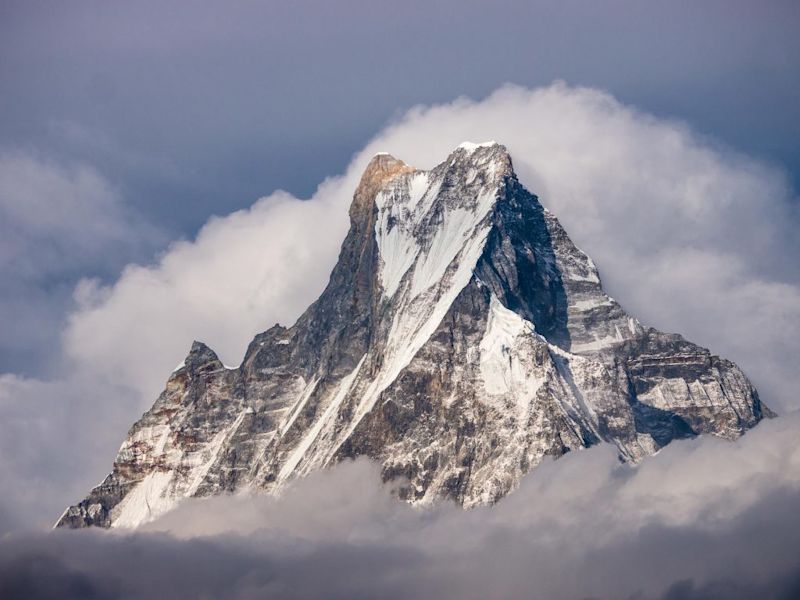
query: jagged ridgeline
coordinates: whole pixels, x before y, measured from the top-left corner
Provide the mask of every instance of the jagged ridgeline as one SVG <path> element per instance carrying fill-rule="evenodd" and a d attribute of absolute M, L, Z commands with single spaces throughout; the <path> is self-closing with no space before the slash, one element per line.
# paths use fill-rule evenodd
<path fill-rule="evenodd" d="M 106 479 L 60 518 L 58 526 L 134 527 L 159 515 L 187 497 L 206 496 L 247 489 L 275 492 L 292 479 L 347 458 L 366 455 L 382 464 L 384 478 L 402 480 L 401 497 L 417 504 L 448 498 L 466 507 L 495 502 L 516 487 L 522 477 L 546 458 L 604 442 L 616 445 L 622 460 L 636 462 L 674 440 L 707 433 L 733 440 L 770 413 L 738 367 L 681 338 L 644 326 L 604 292 L 594 262 L 573 244 L 557 220 L 519 182 L 503 145 L 466 143 L 430 171 L 418 170 L 384 153 L 374 156 L 363 175 L 350 208 L 351 224 L 326 290 L 289 329 L 278 324 L 253 339 L 239 368 L 225 368 L 211 349 L 195 341 L 183 365 L 173 372 L 155 404 L 130 430 Z"/>

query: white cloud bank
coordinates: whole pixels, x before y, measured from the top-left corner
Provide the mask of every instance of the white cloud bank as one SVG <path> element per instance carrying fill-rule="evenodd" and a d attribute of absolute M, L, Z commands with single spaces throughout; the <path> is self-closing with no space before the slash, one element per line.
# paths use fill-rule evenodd
<path fill-rule="evenodd" d="M 760 389 L 765 402 L 780 411 L 800 406 L 796 357 L 800 355 L 800 243 L 794 232 L 800 221 L 780 172 L 711 144 L 678 123 L 657 119 L 625 106 L 601 91 L 556 84 L 538 90 L 504 87 L 482 101 L 459 100 L 447 105 L 416 108 L 379 134 L 353 160 L 345 175 L 326 180 L 309 201 L 299 201 L 280 191 L 257 202 L 251 209 L 211 220 L 193 242 L 178 242 L 152 267 L 129 266 L 113 287 L 100 289 L 87 283 L 80 287 L 85 306 L 73 315 L 65 339 L 69 356 L 142 392 L 142 409 L 152 401 L 170 370 L 185 354 L 193 338 L 205 341 L 229 364 L 236 364 L 253 335 L 277 322 L 290 325 L 323 288 L 347 227 L 347 208 L 359 176 L 370 156 L 384 150 L 424 169 L 434 166 L 462 141 L 495 139 L 508 146 L 521 180 L 561 219 L 570 234 L 597 262 L 609 290 L 631 313 L 661 330 L 676 331 L 739 363 Z"/>

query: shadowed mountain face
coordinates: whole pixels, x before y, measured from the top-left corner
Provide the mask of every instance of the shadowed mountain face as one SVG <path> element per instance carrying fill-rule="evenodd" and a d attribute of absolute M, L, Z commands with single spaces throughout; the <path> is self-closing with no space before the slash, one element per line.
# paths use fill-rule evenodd
<path fill-rule="evenodd" d="M 210 348 L 196 341 L 183 365 L 174 371 L 154 406 L 133 426 L 115 461 L 112 473 L 81 502 L 65 511 L 57 526 L 134 527 L 163 513 L 183 498 L 252 489 L 275 492 L 292 479 L 349 457 L 367 455 L 381 462 L 385 479 L 399 478 L 401 497 L 416 504 L 449 498 L 467 507 L 495 502 L 517 486 L 521 477 L 549 455 L 556 456 L 604 441 L 616 445 L 622 460 L 635 462 L 675 439 L 708 433 L 733 440 L 770 413 L 738 367 L 679 337 L 643 326 L 603 292 L 594 263 L 571 242 L 557 220 L 517 181 L 507 149 L 495 143 L 462 145 L 432 171 L 419 171 L 386 154 L 376 155 L 367 167 L 350 208 L 351 226 L 326 289 L 290 329 L 277 325 L 254 337 L 239 368 L 225 368 Z"/>

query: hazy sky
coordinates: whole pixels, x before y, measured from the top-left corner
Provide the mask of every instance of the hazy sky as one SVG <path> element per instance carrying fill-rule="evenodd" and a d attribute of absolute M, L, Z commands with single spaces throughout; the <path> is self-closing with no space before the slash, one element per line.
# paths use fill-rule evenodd
<path fill-rule="evenodd" d="M 570 536 L 591 504 L 610 510 L 622 501 L 614 481 L 644 482 L 627 501 L 647 507 L 655 492 L 672 504 L 642 514 L 637 535 L 621 524 L 589 551 L 581 546 L 594 529 L 555 549 L 571 553 L 566 572 L 554 571 L 554 586 L 565 584 L 570 570 L 603 563 L 613 575 L 640 554 L 643 573 L 655 573 L 659 541 L 698 548 L 667 575 L 640 586 L 645 598 L 788 597 L 798 589 L 797 563 L 774 556 L 800 539 L 796 412 L 734 447 L 705 440 L 666 451 L 643 474 L 621 474 L 603 450 L 571 462 L 559 485 L 597 476 L 605 478 L 565 520 L 554 532 L 537 517 L 524 525 L 539 538 L 504 537 L 520 505 L 548 500 L 535 481 L 495 519 L 474 516 L 471 525 L 503 555 L 521 549 L 517 563 L 493 564 L 482 550 L 456 557 L 406 538 L 404 545 L 353 544 L 346 531 L 372 531 L 389 517 L 422 537 L 433 531 L 447 541 L 464 523 L 447 511 L 426 524 L 385 502 L 370 473 L 354 470 L 352 486 L 374 490 L 362 512 L 321 512 L 320 525 L 339 533 L 288 540 L 240 539 L 242 523 L 222 523 L 233 530 L 188 552 L 185 542 L 153 533 L 130 539 L 31 537 L 21 531 L 45 528 L 106 473 L 127 427 L 147 408 L 194 338 L 208 342 L 229 364 L 236 364 L 252 336 L 277 321 L 290 324 L 323 287 L 347 226 L 347 207 L 360 173 L 372 153 L 383 149 L 419 167 L 432 167 L 462 140 L 494 139 L 508 146 L 521 180 L 559 217 L 574 240 L 596 260 L 608 291 L 644 323 L 683 335 L 739 363 L 770 406 L 785 414 L 799 409 L 797 360 L 800 355 L 800 144 L 800 2 L 472 2 L 36 2 L 0 0 L 0 486 L 0 595 L 34 597 L 33 583 L 124 597 L 132 585 L 144 595 L 164 585 L 164 574 L 133 584 L 123 570 L 145 545 L 157 556 L 179 552 L 190 558 L 174 567 L 191 571 L 204 562 L 236 565 L 188 594 L 240 585 L 242 596 L 283 589 L 281 577 L 237 568 L 266 562 L 292 569 L 329 569 L 343 550 L 346 571 L 366 579 L 362 563 L 400 566 L 422 594 L 439 595 L 447 579 L 421 566 L 421 556 L 434 556 L 448 577 L 474 570 L 463 589 L 482 590 L 476 580 L 508 571 L 509 580 L 529 590 L 532 575 L 525 563 L 555 551 L 546 535 Z M 571 585 L 613 597 L 635 592 L 594 571 Z M 743 553 L 692 571 L 692 559 L 751 539 Z M 286 505 L 266 506 L 280 516 L 251 515 L 247 528 L 295 518 Z M 748 549 L 762 558 L 731 580 L 724 564 L 747 564 Z M 201 509 L 188 509 L 173 521 L 207 522 Z M 316 496 L 347 492 L 324 477 Z M 101 558 L 110 568 L 106 578 L 86 575 Z M 375 582 L 389 597 L 399 592 L 392 579 Z M 765 514 L 762 535 L 755 537 L 750 524 Z M 680 482 L 705 480 L 702 493 Z M 325 580 L 307 580 L 309 597 Z"/>

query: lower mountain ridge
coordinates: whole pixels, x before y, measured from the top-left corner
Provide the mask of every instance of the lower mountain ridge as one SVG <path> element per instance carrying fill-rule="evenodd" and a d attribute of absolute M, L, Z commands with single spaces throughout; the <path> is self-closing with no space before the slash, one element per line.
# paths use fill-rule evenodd
<path fill-rule="evenodd" d="M 65 510 L 56 527 L 135 527 L 162 514 L 186 498 L 250 490 L 275 493 L 293 479 L 351 457 L 368 456 L 382 464 L 383 478 L 400 481 L 399 496 L 416 504 L 449 499 L 465 507 L 494 503 L 518 486 L 521 478 L 544 459 L 603 442 L 615 445 L 622 460 L 635 463 L 674 440 L 706 433 L 733 440 L 772 412 L 761 404 L 756 390 L 737 366 L 680 337 L 644 326 L 604 292 L 594 262 L 572 243 L 556 218 L 519 183 L 505 147 L 493 142 L 460 145 L 445 161 L 429 171 L 418 170 L 387 154 L 377 154 L 367 166 L 350 207 L 350 228 L 325 291 L 290 328 L 277 325 L 254 337 L 239 368 L 225 368 L 212 350 L 197 341 L 154 404 L 131 429 L 114 462 L 112 471 L 84 500 Z"/>

